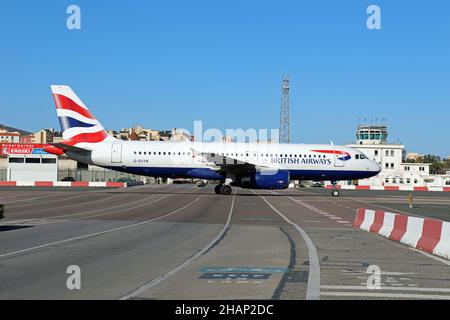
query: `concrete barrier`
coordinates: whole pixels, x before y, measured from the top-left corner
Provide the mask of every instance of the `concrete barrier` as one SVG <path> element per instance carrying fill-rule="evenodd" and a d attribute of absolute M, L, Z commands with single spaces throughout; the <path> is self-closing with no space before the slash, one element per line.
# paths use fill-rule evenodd
<path fill-rule="evenodd" d="M 406 215 L 381 211 L 376 211 L 363 208 L 359 208 L 353 223 L 355 228 L 374 233 L 392 240 L 405 244 L 423 251 L 443 257 L 450 260 L 450 222 L 427 218 L 414 217 Z"/>
<path fill-rule="evenodd" d="M 122 182 L 99 182 L 77 181 L 72 182 L 68 181 L 0 181 L 0 187 L 5 186 L 19 186 L 42 187 L 105 187 L 114 188 L 127 187 L 126 183 Z"/>
<path fill-rule="evenodd" d="M 450 187 L 443 187 L 411 186 L 406 185 L 394 186 L 366 186 L 346 185 L 336 185 L 337 188 L 343 190 L 370 190 L 403 191 L 425 191 L 446 192 L 450 192 Z M 331 185 L 325 185 L 325 189 L 331 189 L 334 187 Z"/>

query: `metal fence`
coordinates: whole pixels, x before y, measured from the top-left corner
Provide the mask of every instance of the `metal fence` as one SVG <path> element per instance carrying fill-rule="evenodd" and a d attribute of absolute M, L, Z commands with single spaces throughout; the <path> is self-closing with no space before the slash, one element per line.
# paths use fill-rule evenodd
<path fill-rule="evenodd" d="M 7 169 L 0 169 L 0 181 L 6 181 L 7 179 Z"/>
<path fill-rule="evenodd" d="M 65 181 L 73 179 L 76 181 L 82 181 L 105 182 L 117 182 L 115 181 L 124 182 L 137 180 L 141 180 L 143 178 L 141 176 L 105 169 L 92 170 L 72 169 L 66 170 L 58 170 L 58 181 L 66 180 Z"/>
<path fill-rule="evenodd" d="M 72 179 L 75 181 L 81 181 L 104 182 L 124 182 L 142 180 L 144 179 L 144 177 L 136 175 L 105 169 L 90 170 L 82 169 L 69 169 L 65 170 L 58 170 L 58 181 L 71 181 Z M 0 181 L 7 181 L 7 169 L 0 169 Z"/>

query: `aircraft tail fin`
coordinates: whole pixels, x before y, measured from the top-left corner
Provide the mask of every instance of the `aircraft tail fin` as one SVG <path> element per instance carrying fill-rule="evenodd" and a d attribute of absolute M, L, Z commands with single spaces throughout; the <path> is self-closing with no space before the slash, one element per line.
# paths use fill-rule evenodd
<path fill-rule="evenodd" d="M 63 85 L 50 85 L 55 103 L 57 113 L 63 135 L 64 144 L 73 146 L 79 143 L 96 143 L 106 141 L 114 138 L 108 135 L 101 123 L 96 119 L 80 99 L 69 86 Z"/>

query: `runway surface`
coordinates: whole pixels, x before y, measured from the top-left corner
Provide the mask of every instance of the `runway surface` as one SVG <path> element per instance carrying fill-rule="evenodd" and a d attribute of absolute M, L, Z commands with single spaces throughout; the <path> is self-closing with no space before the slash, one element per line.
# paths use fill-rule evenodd
<path fill-rule="evenodd" d="M 426 254 L 367 232 L 354 229 L 351 224 L 359 207 L 426 216 L 450 221 L 450 193 L 414 192 L 414 208 L 410 209 L 407 204 L 408 192 L 390 191 L 343 191 L 340 198 L 331 197 L 328 190 L 311 188 L 293 189 L 279 191 L 234 189 L 235 194 L 228 196 L 214 194 L 212 185 L 201 188 L 190 185 L 150 185 L 130 188 L 114 189 L 0 188 L 0 202 L 5 204 L 5 219 L 0 221 L 0 299 L 450 299 L 450 261 Z M 70 275 L 65 271 L 74 264 L 81 269 L 81 289 L 69 290 L 66 283 Z M 381 270 L 381 287 L 375 287 L 373 270 Z"/>

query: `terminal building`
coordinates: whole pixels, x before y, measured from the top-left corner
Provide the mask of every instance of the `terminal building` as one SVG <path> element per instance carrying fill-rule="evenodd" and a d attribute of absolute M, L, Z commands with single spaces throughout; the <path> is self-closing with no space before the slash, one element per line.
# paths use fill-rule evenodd
<path fill-rule="evenodd" d="M 430 174 L 430 163 L 405 162 L 407 153 L 403 144 L 388 142 L 388 133 L 387 126 L 383 125 L 361 125 L 357 127 L 356 138 L 356 143 L 346 145 L 359 150 L 363 153 L 370 159 L 380 164 L 382 170 L 377 176 L 366 179 L 354 181 L 341 182 L 342 185 L 351 184 L 369 186 L 397 186 L 401 185 L 418 186 L 432 186 L 441 187 L 450 186 L 450 175 L 434 175 Z"/>

